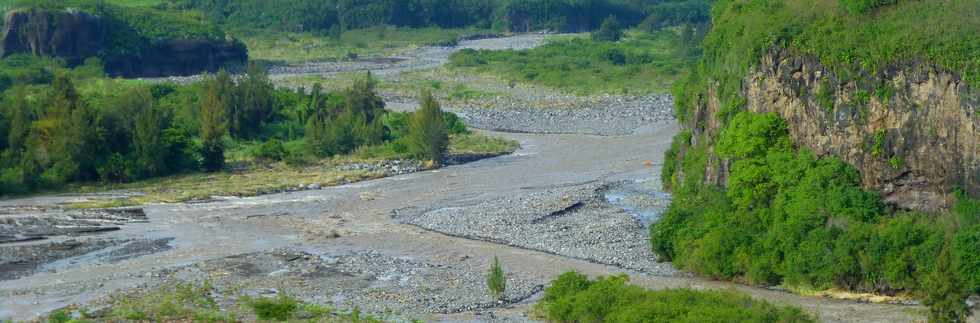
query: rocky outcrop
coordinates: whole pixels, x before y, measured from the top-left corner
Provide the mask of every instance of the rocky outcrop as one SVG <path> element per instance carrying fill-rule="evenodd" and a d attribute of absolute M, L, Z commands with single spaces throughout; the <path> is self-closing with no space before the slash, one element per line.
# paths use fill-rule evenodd
<path fill-rule="evenodd" d="M 956 75 L 925 62 L 914 62 L 889 66 L 873 75 L 863 75 L 846 79 L 833 73 L 814 58 L 794 54 L 787 50 L 778 48 L 770 51 L 743 81 L 742 92 L 747 101 L 747 109 L 754 112 L 775 112 L 787 121 L 791 136 L 798 145 L 812 150 L 819 155 L 836 155 L 861 171 L 863 186 L 881 193 L 885 201 L 903 208 L 930 211 L 946 208 L 952 203 L 952 191 L 958 188 L 980 197 L 980 93 Z M 721 105 L 710 92 L 706 101 L 695 113 L 692 123 L 696 138 L 713 138 L 721 126 L 716 117 Z M 723 184 L 727 175 L 727 162 L 709 157 L 706 181 Z"/>
<path fill-rule="evenodd" d="M 112 56 L 105 58 L 106 73 L 126 77 L 153 77 L 194 75 L 203 72 L 214 72 L 229 65 L 243 65 L 248 61 L 247 50 L 244 44 L 233 40 L 219 41 L 196 39 L 189 40 L 177 39 L 172 39 L 158 42 L 145 48 L 140 55 Z"/>
<path fill-rule="evenodd" d="M 217 40 L 207 39 L 143 39 L 140 44 L 125 44 L 139 49 L 134 51 L 117 51 L 110 47 L 114 41 L 105 18 L 77 10 L 57 11 L 32 9 L 11 11 L 6 14 L 1 42 L 0 55 L 4 57 L 19 53 L 62 58 L 70 64 L 78 64 L 90 57 L 99 57 L 104 61 L 106 70 L 111 76 L 134 77 L 152 77 L 197 74 L 203 72 L 213 72 L 228 65 L 244 65 L 247 61 L 247 49 L 242 43 L 232 39 Z"/>
<path fill-rule="evenodd" d="M 88 57 L 99 55 L 105 46 L 106 34 L 106 27 L 101 18 L 84 12 L 70 11 L 55 12 L 43 10 L 29 10 L 25 11 L 10 11 L 5 16 L 5 24 L 3 30 L 0 55 L 4 57 L 18 53 L 26 53 L 41 56 L 54 56 L 62 58 L 72 64 L 76 64 Z"/>

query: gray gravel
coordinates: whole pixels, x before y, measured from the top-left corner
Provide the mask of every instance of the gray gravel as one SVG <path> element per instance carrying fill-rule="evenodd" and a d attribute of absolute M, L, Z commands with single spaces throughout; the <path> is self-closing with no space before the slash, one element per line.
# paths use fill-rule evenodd
<path fill-rule="evenodd" d="M 507 198 L 488 201 L 473 205 L 450 206 L 413 214 L 398 212 L 393 216 L 401 222 L 449 235 L 503 244 L 576 258 L 656 275 L 673 276 L 678 272 L 668 263 L 659 263 L 650 249 L 647 228 L 635 217 L 618 207 L 608 204 L 602 194 L 610 184 L 591 183 L 571 186 L 521 192 Z"/>
<path fill-rule="evenodd" d="M 177 282 L 210 282 L 215 289 L 214 294 L 220 305 L 231 306 L 242 296 L 257 297 L 274 297 L 283 291 L 304 301 L 346 309 L 357 308 L 365 312 L 379 314 L 387 313 L 397 320 L 411 319 L 415 315 L 427 313 L 444 314 L 491 310 L 500 306 L 525 300 L 540 292 L 546 282 L 527 279 L 525 273 L 508 272 L 507 288 L 503 301 L 496 301 L 490 297 L 485 286 L 485 276 L 488 260 L 465 258 L 436 261 L 405 257 L 394 257 L 374 251 L 358 251 L 338 255 L 322 254 L 315 250 L 303 250 L 288 248 L 216 259 L 184 267 L 146 274 L 157 280 L 129 292 L 135 294 L 145 293 L 159 286 L 171 286 Z"/>
<path fill-rule="evenodd" d="M 511 98 L 497 98 L 472 105 L 446 107 L 461 116 L 468 125 L 479 128 L 498 131 L 540 133 L 577 133 L 601 135 L 627 135 L 645 126 L 655 123 L 673 120 L 673 98 L 669 95 L 652 95 L 636 97 L 612 96 L 586 97 L 568 102 L 565 106 L 556 108 L 545 108 L 535 107 L 533 101 L 520 100 Z M 541 102 L 561 102 L 556 100 L 541 99 Z"/>

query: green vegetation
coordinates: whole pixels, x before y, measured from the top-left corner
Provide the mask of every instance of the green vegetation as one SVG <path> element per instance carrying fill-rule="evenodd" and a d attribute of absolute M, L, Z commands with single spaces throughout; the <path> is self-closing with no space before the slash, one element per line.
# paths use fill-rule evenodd
<path fill-rule="evenodd" d="M 969 85 L 980 86 L 980 47 L 973 36 L 980 30 L 977 1 L 822 0 L 818 1 L 718 0 L 712 11 L 712 31 L 705 37 L 702 60 L 674 89 L 678 119 L 701 128 L 711 117 L 721 122 L 719 132 L 701 132 L 704 138 L 693 138 L 689 129 L 676 136 L 662 174 L 665 186 L 674 192 L 674 202 L 660 222 L 652 228 L 652 246 L 657 254 L 683 268 L 711 277 L 765 285 L 783 284 L 791 289 L 833 289 L 919 297 L 931 306 L 932 320 L 953 322 L 962 317 L 964 296 L 976 292 L 977 258 L 968 254 L 977 246 L 975 220 L 979 215 L 976 199 L 961 192 L 956 209 L 938 215 L 899 211 L 885 205 L 876 194 L 861 189 L 858 171 L 834 156 L 816 157 L 812 152 L 794 146 L 788 136 L 785 122 L 775 115 L 741 112 L 747 104 L 742 92 L 743 79 L 771 48 L 784 48 L 795 54 L 813 56 L 830 69 L 832 76 L 822 81 L 814 96 L 819 106 L 833 112 L 837 82 L 852 82 L 858 87 L 844 104 L 858 109 L 865 121 L 872 96 L 885 104 L 895 96 L 895 89 L 876 80 L 889 67 L 925 61 L 960 75 Z M 900 170 L 903 159 L 886 155 L 887 136 L 883 128 L 867 139 L 867 152 Z M 705 182 L 706 170 L 721 163 L 728 165 L 726 188 Z M 693 116 L 695 108 L 706 103 L 711 93 L 723 106 L 717 116 Z"/>
<path fill-rule="evenodd" d="M 113 297 L 109 302 L 108 308 L 95 312 L 82 308 L 73 307 L 57 310 L 48 314 L 47 321 L 53 323 L 67 323 L 131 321 L 178 322 L 232 322 L 253 321 L 257 318 L 263 321 L 347 322 L 356 323 L 379 323 L 387 321 L 385 318 L 364 314 L 356 308 L 352 311 L 341 311 L 322 305 L 307 303 L 286 295 L 280 295 L 274 298 L 241 296 L 237 298 L 237 302 L 219 304 L 214 296 L 217 290 L 209 284 L 187 284 L 179 283 L 173 286 L 156 289 L 146 293 Z M 71 313 L 79 313 L 80 319 L 72 319 Z"/>
<path fill-rule="evenodd" d="M 157 84 L 104 78 L 95 64 L 78 69 L 67 69 L 57 61 L 15 56 L 3 60 L 4 65 L 25 67 L 7 71 L 14 76 L 0 107 L 0 190 L 0 194 L 21 194 L 39 190 L 63 189 L 67 183 L 121 183 L 202 170 L 214 172 L 223 170 L 226 162 L 262 164 L 252 176 L 241 176 L 225 181 L 206 180 L 211 187 L 200 187 L 192 182 L 201 176 L 188 175 L 141 183 L 151 190 L 158 185 L 186 186 L 189 192 L 152 194 L 143 199 L 150 201 L 170 201 L 197 198 L 206 193 L 228 193 L 251 195 L 299 184 L 291 180 L 269 180 L 264 164 L 285 162 L 274 168 L 288 173 L 304 171 L 305 165 L 322 158 L 371 151 L 370 159 L 412 157 L 408 142 L 410 114 L 384 111 L 384 102 L 374 92 L 374 81 L 370 76 L 358 79 L 345 90 L 325 94 L 316 88 L 310 93 L 274 88 L 262 68 L 252 64 L 244 77 L 236 82 L 223 72 L 202 82 L 187 85 Z M 443 130 L 462 139 L 455 144 L 439 141 L 440 157 L 446 146 L 470 145 L 466 149 L 514 149 L 492 139 L 461 136 L 469 132 L 456 116 L 442 112 Z M 296 178 L 300 180 L 313 178 L 324 184 L 375 177 L 379 175 L 337 171 L 324 168 Z"/>
<path fill-rule="evenodd" d="M 221 40 L 225 39 L 225 33 L 203 16 L 200 12 L 163 10 L 149 6 L 153 2 L 128 0 L 120 1 L 76 0 L 13 0 L 0 5 L 9 9 L 28 9 L 59 10 L 67 8 L 79 9 L 105 18 L 107 34 L 106 40 L 109 45 L 105 52 L 100 54 L 100 59 L 109 60 L 116 56 L 127 55 L 140 52 L 144 48 L 152 47 L 154 41 L 164 38 L 189 39 L 204 39 Z"/>
<path fill-rule="evenodd" d="M 494 299 L 502 299 L 503 296 L 506 289 L 506 276 L 500 263 L 499 258 L 495 256 L 493 261 L 490 266 L 486 280 L 487 287 Z"/>
<path fill-rule="evenodd" d="M 836 157 L 818 158 L 809 150 L 795 148 L 790 141 L 786 124 L 776 114 L 737 113 L 718 137 L 714 150 L 719 158 L 731 161 L 727 190 L 704 184 L 699 174 L 703 174 L 706 164 L 704 143 L 692 147 L 689 135 L 680 135 L 668 155 L 678 164 L 664 168 L 664 175 L 674 194 L 674 201 L 660 222 L 651 228 L 653 250 L 663 259 L 670 259 L 679 267 L 714 278 L 738 280 L 754 284 L 798 286 L 820 290 L 832 288 L 888 294 L 904 292 L 927 299 L 936 299 L 934 311 L 957 311 L 953 305 L 962 304 L 967 290 L 976 286 L 973 272 L 955 266 L 974 267 L 978 260 L 966 250 L 975 250 L 975 224 L 980 214 L 975 201 L 962 194 L 955 212 L 961 221 L 948 221 L 949 216 L 890 211 L 875 194 L 861 190 L 859 172 Z M 937 285 L 941 281 L 970 281 L 969 284 Z M 949 265 L 935 255 L 949 252 Z M 684 179 L 678 178 L 676 169 L 683 169 Z M 932 295 L 941 289 L 944 296 Z M 960 243 L 946 243 L 949 238 Z"/>
<path fill-rule="evenodd" d="M 545 45 L 529 50 L 507 50 L 503 51 L 475 50 L 462 50 L 450 56 L 450 65 L 456 68 L 479 73 L 492 73 L 504 78 L 548 86 L 577 94 L 615 93 L 620 94 L 641 94 L 666 90 L 675 79 L 677 74 L 687 69 L 698 56 L 698 51 L 690 49 L 698 43 L 692 28 L 673 28 L 652 33 L 633 32 L 620 42 L 595 41 L 578 37 L 564 40 L 555 40 Z"/>
<path fill-rule="evenodd" d="M 442 111 L 439 105 L 432 96 L 431 92 L 423 92 L 420 97 L 420 109 L 414 113 L 409 123 L 408 134 L 409 153 L 418 158 L 434 161 L 440 160 L 448 147 L 449 137 Z"/>
<path fill-rule="evenodd" d="M 580 273 L 568 272 L 558 277 L 545 291 L 544 297 L 536 309 L 552 322 L 817 322 L 798 308 L 786 307 L 778 307 L 762 301 L 753 300 L 749 296 L 733 291 L 697 291 L 686 289 L 651 291 L 638 286 L 628 285 L 629 278 L 625 275 L 598 278 L 592 281 Z"/>
<path fill-rule="evenodd" d="M 604 20 L 602 24 L 599 29 L 591 34 L 592 41 L 618 41 L 622 38 L 623 34 L 622 27 L 618 21 L 614 16 L 610 16 Z"/>
<path fill-rule="evenodd" d="M 408 27 L 434 27 L 449 28 L 472 27 L 519 32 L 546 29 L 565 31 L 582 31 L 595 29 L 606 16 L 614 15 L 624 22 L 635 24 L 641 21 L 649 6 L 635 1 L 617 0 L 601 0 L 585 2 L 565 0 L 520 0 L 514 1 L 492 0 L 438 0 L 430 1 L 414 0 L 398 1 L 376 0 L 335 0 L 323 1 L 301 0 L 265 1 L 257 0 L 175 0 L 162 7 L 177 9 L 198 9 L 217 22 L 231 29 L 270 29 L 294 32 L 336 33 L 341 30 L 349 30 L 384 25 Z"/>
<path fill-rule="evenodd" d="M 447 29 L 432 27 L 417 28 L 385 26 L 376 26 L 359 29 L 348 30 L 332 35 L 325 35 L 309 32 L 288 32 L 264 30 L 250 30 L 235 34 L 248 46 L 250 59 L 276 62 L 291 63 L 326 60 L 341 60 L 365 57 L 394 56 L 400 54 L 406 50 L 423 46 L 442 46 L 455 44 L 458 39 L 470 35 L 481 33 L 480 29 L 469 28 Z"/>
<path fill-rule="evenodd" d="M 711 85 L 717 85 L 717 93 L 723 103 L 737 96 L 741 81 L 750 67 L 758 64 L 762 55 L 773 46 L 784 47 L 801 54 L 812 55 L 831 68 L 833 73 L 843 80 L 861 80 L 860 75 L 876 75 L 890 64 L 902 64 L 921 59 L 938 65 L 963 77 L 966 82 L 974 86 L 980 86 L 980 61 L 974 59 L 980 55 L 980 45 L 973 36 L 980 32 L 980 8 L 975 1 L 948 0 L 928 1 L 856 0 L 823 0 L 815 1 L 793 0 L 718 0 L 712 12 L 714 26 L 704 42 L 704 58 L 696 71 L 675 91 L 679 119 L 688 120 L 691 108 Z M 874 90 L 874 84 L 859 83 L 867 91 Z"/>

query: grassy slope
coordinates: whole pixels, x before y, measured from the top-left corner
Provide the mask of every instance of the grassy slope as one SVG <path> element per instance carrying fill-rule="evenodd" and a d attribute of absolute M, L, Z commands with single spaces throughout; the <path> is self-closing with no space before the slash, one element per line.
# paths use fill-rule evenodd
<path fill-rule="evenodd" d="M 575 94 L 586 95 L 606 93 L 621 94 L 644 94 L 652 92 L 662 92 L 669 88 L 678 74 L 685 70 L 696 57 L 696 53 L 688 50 L 682 43 L 678 30 L 670 30 L 652 34 L 631 31 L 621 42 L 593 42 L 584 35 L 556 39 L 543 46 L 528 50 L 461 52 L 451 56 L 452 65 L 459 70 L 476 73 L 488 73 L 513 80 L 551 87 Z"/>
<path fill-rule="evenodd" d="M 803 54 L 814 55 L 845 79 L 860 79 L 868 73 L 874 74 L 887 65 L 911 60 L 924 59 L 959 74 L 971 85 L 980 87 L 980 19 L 980 0 L 901 1 L 897 4 L 884 6 L 864 13 L 853 13 L 840 7 L 837 0 L 720 0 L 713 9 L 714 27 L 704 42 L 704 56 L 698 72 L 686 87 L 677 92 L 679 113 L 683 119 L 692 103 L 688 100 L 705 90 L 710 82 L 719 81 L 723 102 L 732 100 L 737 94 L 739 81 L 751 66 L 757 63 L 764 51 L 775 45 L 784 46 Z"/>
<path fill-rule="evenodd" d="M 354 54 L 360 57 L 389 56 L 417 47 L 436 44 L 451 44 L 464 35 L 479 33 L 478 29 L 405 28 L 384 26 L 345 31 L 337 37 L 311 33 L 294 33 L 271 31 L 244 31 L 239 34 L 250 50 L 250 57 L 256 59 L 289 63 L 300 63 L 310 61 L 345 59 Z"/>

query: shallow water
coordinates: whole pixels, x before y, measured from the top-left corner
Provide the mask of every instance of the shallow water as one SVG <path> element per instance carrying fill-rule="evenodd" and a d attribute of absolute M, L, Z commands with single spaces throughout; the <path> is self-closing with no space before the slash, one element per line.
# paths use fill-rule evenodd
<path fill-rule="evenodd" d="M 604 196 L 607 202 L 621 208 L 628 213 L 632 215 L 646 227 L 658 221 L 669 205 L 671 200 L 671 195 L 658 189 L 659 185 L 656 181 L 646 179 L 626 181 L 619 185 L 614 186 L 605 191 Z"/>

